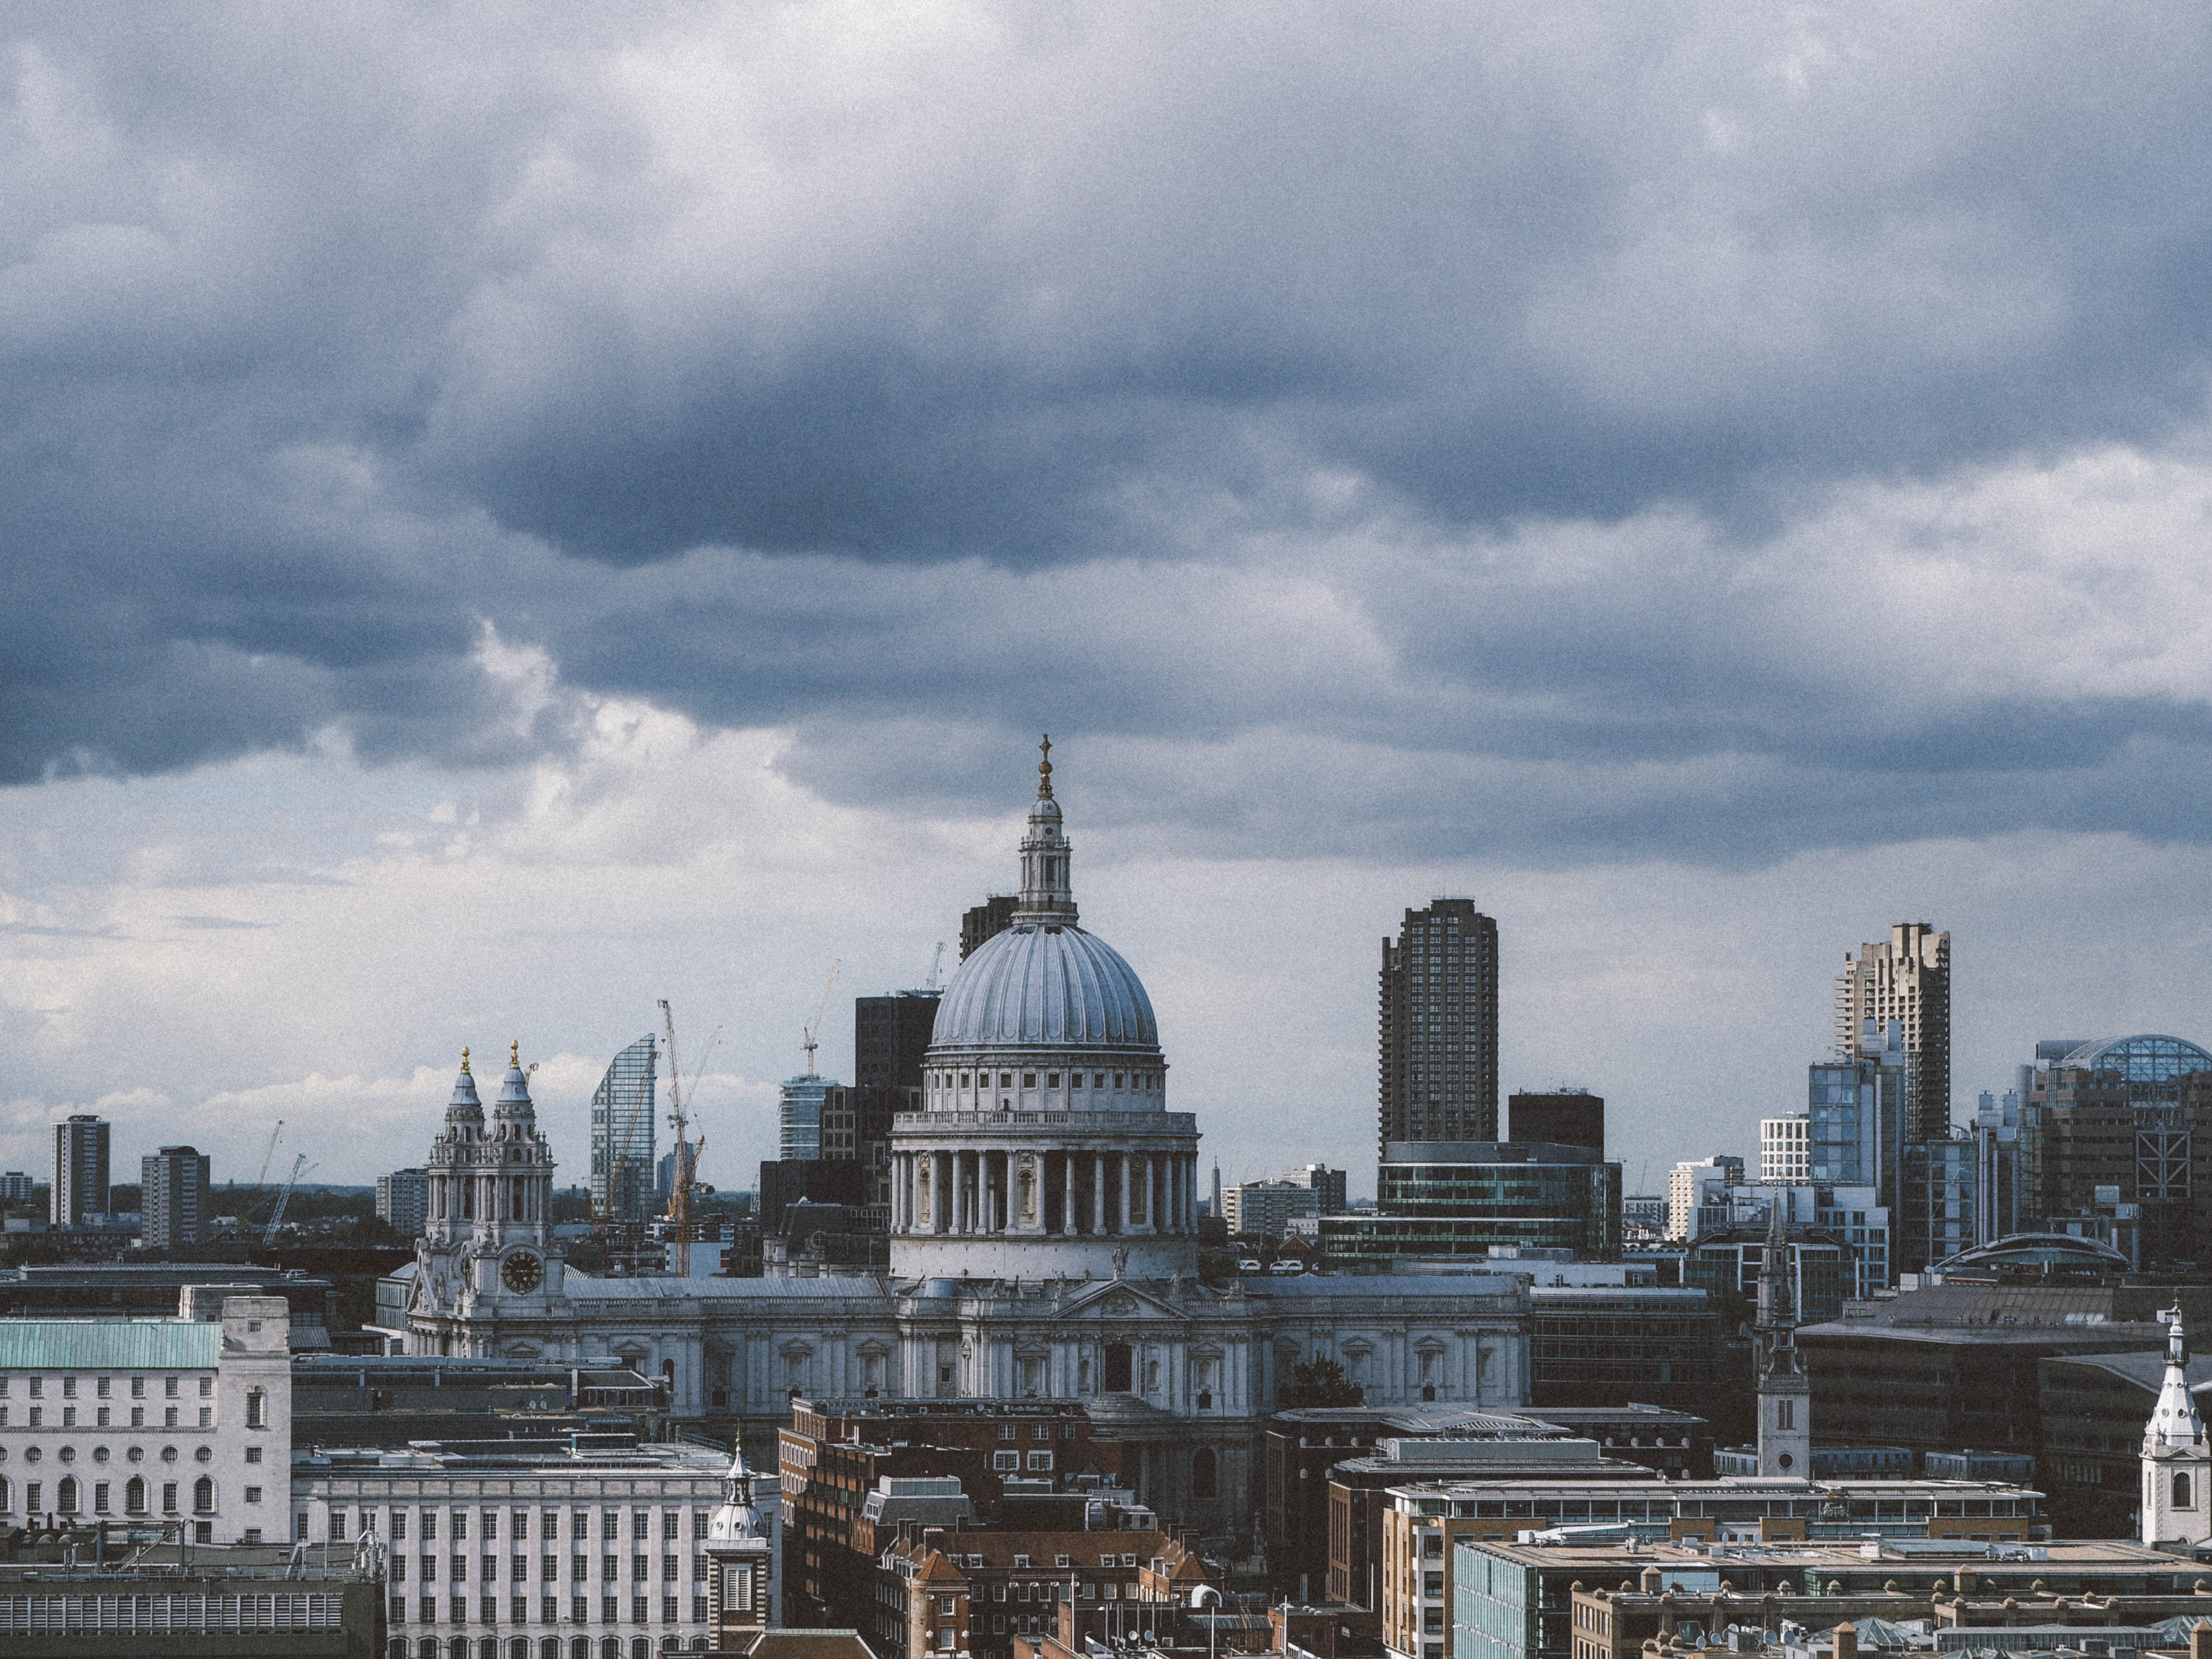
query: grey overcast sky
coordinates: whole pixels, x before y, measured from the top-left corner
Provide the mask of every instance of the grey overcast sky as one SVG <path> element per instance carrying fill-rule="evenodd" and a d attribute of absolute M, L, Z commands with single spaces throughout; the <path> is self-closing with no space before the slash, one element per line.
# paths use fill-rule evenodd
<path fill-rule="evenodd" d="M 1954 931 L 1960 1109 L 2045 1037 L 2157 1030 L 2211 1041 L 2212 586 L 2212 15 L 2198 5 L 1139 3 L 100 5 L 0 13 L 0 1160 L 43 1172 L 56 1115 L 94 1109 L 116 1121 L 118 1176 L 159 1143 L 191 1140 L 250 1181 L 276 1119 L 328 1180 L 362 1181 L 423 1154 L 460 1048 L 523 1043 L 567 1176 L 585 1170 L 584 1103 L 599 1068 L 672 998 L 700 1073 L 710 1179 L 748 1185 L 832 958 L 842 957 L 823 1069 L 850 1068 L 849 994 L 920 983 L 964 905 L 1008 883 L 1039 730 L 1053 732 L 1086 921 L 1132 959 L 1159 1006 L 1174 1093 L 1232 1180 L 1324 1158 L 1371 1190 L 1376 943 L 1407 905 L 1468 894 L 1501 921 L 1504 1085 L 1599 1089 L 1635 1191 L 1676 1158 L 1755 1147 L 1757 1116 L 1801 1104 L 1844 951 L 1907 918 Z"/>

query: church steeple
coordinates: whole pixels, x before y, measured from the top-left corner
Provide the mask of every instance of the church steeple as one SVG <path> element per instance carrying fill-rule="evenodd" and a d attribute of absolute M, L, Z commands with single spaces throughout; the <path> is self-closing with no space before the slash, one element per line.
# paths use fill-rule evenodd
<path fill-rule="evenodd" d="M 2165 1376 L 2160 1395 L 2147 1425 L 2141 1455 L 2142 1486 L 2140 1516 L 2142 1539 L 2147 1545 L 2202 1543 L 2212 1539 L 2212 1493 L 2207 1493 L 2208 1477 L 2212 1477 L 2212 1446 L 2187 1379 L 2187 1352 L 2181 1312 L 2179 1305 L 2161 1315 L 2169 1329 Z"/>
<path fill-rule="evenodd" d="M 1810 1388 L 1795 1340 L 1796 1318 L 1792 1291 L 1787 1219 L 1789 1188 L 1772 1188 L 1767 1240 L 1759 1277 L 1755 1345 L 1759 1405 L 1758 1469 L 1760 1475 L 1806 1480 L 1811 1476 Z"/>
<path fill-rule="evenodd" d="M 709 1516 L 705 1550 L 710 1563 L 708 1619 L 717 1651 L 743 1652 L 758 1632 L 778 1623 L 776 1603 L 780 1586 L 775 1583 L 774 1522 L 763 1517 L 753 1498 L 755 1475 L 744 1459 L 741 1444 L 733 1448 L 732 1462 L 724 1478 L 724 1502 Z"/>
<path fill-rule="evenodd" d="M 1020 896 L 1012 918 L 1014 924 L 1050 927 L 1074 926 L 1079 916 L 1070 883 L 1070 846 L 1063 832 L 1060 809 L 1053 793 L 1049 734 L 1042 739 L 1038 793 L 1029 815 L 1028 832 L 1021 844 L 1022 878 Z"/>

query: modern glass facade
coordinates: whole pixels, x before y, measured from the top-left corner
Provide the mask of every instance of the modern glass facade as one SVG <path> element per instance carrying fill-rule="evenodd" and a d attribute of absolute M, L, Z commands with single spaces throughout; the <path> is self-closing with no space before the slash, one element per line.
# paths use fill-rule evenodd
<path fill-rule="evenodd" d="M 592 1098 L 591 1190 L 594 1208 L 608 1223 L 643 1224 L 652 1218 L 656 1172 L 654 1151 L 656 1038 L 647 1034 L 615 1056 Z"/>
<path fill-rule="evenodd" d="M 1402 1259 L 1457 1260 L 1485 1257 L 1492 1243 L 1566 1249 L 1583 1260 L 1616 1261 L 1620 1251 L 1622 1168 L 1587 1147 L 1504 1142 L 1392 1142 L 1378 1170 L 1378 1214 L 1322 1217 L 1319 1231 L 1324 1256 L 1344 1264 Z"/>
<path fill-rule="evenodd" d="M 830 1095 L 842 1086 L 835 1079 L 824 1077 L 799 1075 L 786 1079 L 781 1086 L 779 1116 L 779 1160 L 816 1160 L 825 1157 L 823 1133 L 824 1105 Z"/>

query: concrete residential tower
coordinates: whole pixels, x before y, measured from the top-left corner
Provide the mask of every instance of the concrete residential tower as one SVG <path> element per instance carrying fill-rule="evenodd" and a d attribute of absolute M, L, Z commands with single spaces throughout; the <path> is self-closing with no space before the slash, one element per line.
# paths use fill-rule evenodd
<path fill-rule="evenodd" d="M 1497 1141 L 1498 1135 L 1498 942 L 1497 923 L 1466 899 L 1439 898 L 1424 910 L 1406 910 L 1398 941 L 1383 940 L 1379 985 L 1379 1148 L 1397 1141 Z"/>
<path fill-rule="evenodd" d="M 1893 1020 L 1899 1023 L 1910 1064 L 1907 1068 L 1911 1121 L 1906 1139 L 1917 1143 L 1947 1139 L 1950 1133 L 1950 937 L 1923 921 L 1893 924 L 1887 942 L 1863 943 L 1856 957 L 1848 954 L 1836 981 L 1835 1036 L 1837 1053 L 1845 1060 L 1858 1060 L 1865 1052 L 1869 1030 L 1879 1038 Z"/>

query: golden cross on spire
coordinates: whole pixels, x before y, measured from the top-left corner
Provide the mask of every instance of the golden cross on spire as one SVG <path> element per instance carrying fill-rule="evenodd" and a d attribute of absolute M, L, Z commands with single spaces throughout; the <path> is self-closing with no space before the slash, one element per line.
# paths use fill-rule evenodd
<path fill-rule="evenodd" d="M 1052 794 L 1051 781 L 1052 765 L 1049 759 L 1051 744 L 1048 733 L 1043 734 L 1041 744 L 1040 782 L 1040 794 L 1048 797 Z"/>
<path fill-rule="evenodd" d="M 470 1071 L 470 1050 L 468 1047 L 465 1046 L 462 1051 L 462 1070 L 465 1074 Z"/>
<path fill-rule="evenodd" d="M 513 1068 L 519 1069 L 519 1040 L 510 1040 L 510 1064 Z"/>

